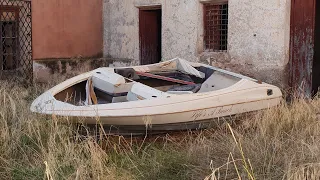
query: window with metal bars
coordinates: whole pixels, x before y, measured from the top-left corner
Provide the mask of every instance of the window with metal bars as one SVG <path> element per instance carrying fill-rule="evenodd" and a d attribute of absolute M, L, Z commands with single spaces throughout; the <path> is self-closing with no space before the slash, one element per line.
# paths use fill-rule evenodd
<path fill-rule="evenodd" d="M 21 82 L 32 83 L 33 77 L 32 45 L 32 31 L 31 0 L 0 0 L 0 66 L 0 79 L 13 80 L 17 80 L 17 82 Z"/>
<path fill-rule="evenodd" d="M 216 3 L 204 4 L 204 29 L 205 33 L 204 38 L 204 43 L 205 49 L 206 51 L 215 52 L 222 52 L 227 51 L 228 39 L 228 2 L 225 2 L 221 3 Z"/>
<path fill-rule="evenodd" d="M 17 37 L 18 33 L 18 22 L 17 24 L 18 16 L 18 9 L 14 7 L 6 6 L 6 8 L 1 8 L 0 11 L 0 33 L 1 31 L 0 38 L 1 45 L 0 48 L 0 70 L 13 70 L 17 68 L 17 60 L 18 39 Z"/>

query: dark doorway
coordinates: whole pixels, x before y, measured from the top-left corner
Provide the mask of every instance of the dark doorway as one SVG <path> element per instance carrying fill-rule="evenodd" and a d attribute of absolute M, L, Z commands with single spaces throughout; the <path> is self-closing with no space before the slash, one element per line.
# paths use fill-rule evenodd
<path fill-rule="evenodd" d="M 313 64 L 313 72 L 312 70 L 313 75 L 312 80 L 313 78 L 313 85 L 312 90 L 313 88 L 313 93 L 317 93 L 320 89 L 319 90 L 320 86 L 320 1 L 318 0 L 316 4 L 315 21 L 315 49 L 314 47 L 315 52 Z"/>
<path fill-rule="evenodd" d="M 316 0 L 292 0 L 291 5 L 291 22 L 290 45 L 290 84 L 294 91 L 298 93 L 299 95 L 303 95 L 307 97 L 311 97 L 316 87 L 318 77 L 316 77 L 319 69 L 318 66 L 318 61 L 315 60 L 317 55 L 315 47 L 315 4 Z"/>
<path fill-rule="evenodd" d="M 140 64 L 143 65 L 157 63 L 161 61 L 161 26 L 162 28 L 161 21 L 161 15 L 162 17 L 161 9 L 154 9 L 150 10 L 140 9 L 139 12 L 139 23 L 140 55 Z"/>

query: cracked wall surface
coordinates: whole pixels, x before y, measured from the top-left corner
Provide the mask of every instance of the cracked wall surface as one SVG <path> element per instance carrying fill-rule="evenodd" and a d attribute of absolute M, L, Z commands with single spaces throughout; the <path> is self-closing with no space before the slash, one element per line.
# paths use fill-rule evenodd
<path fill-rule="evenodd" d="M 214 2 L 218 0 L 128 0 L 124 1 L 114 0 L 104 0 L 104 57 L 128 59 L 135 65 L 139 64 L 140 59 L 139 55 L 140 51 L 139 42 L 139 8 L 149 6 L 161 5 L 162 11 L 162 59 L 167 60 L 176 57 L 180 57 L 190 61 L 195 61 L 207 63 L 226 69 L 253 77 L 268 82 L 276 84 L 284 84 L 286 81 L 286 71 L 289 58 L 290 14 L 291 0 L 229 0 L 228 52 L 219 53 L 205 52 L 203 44 L 204 31 L 203 28 L 203 3 Z"/>

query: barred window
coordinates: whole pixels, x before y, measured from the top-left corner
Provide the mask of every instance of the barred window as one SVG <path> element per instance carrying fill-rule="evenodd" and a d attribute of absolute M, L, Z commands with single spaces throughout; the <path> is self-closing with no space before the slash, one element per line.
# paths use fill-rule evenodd
<path fill-rule="evenodd" d="M 227 50 L 228 38 L 228 2 L 224 2 L 222 3 L 216 3 L 204 4 L 204 29 L 205 33 L 204 40 L 205 49 L 208 51 L 215 52 L 223 52 Z"/>
<path fill-rule="evenodd" d="M 1 42 L 0 49 L 0 70 L 13 70 L 17 68 L 17 61 L 18 37 L 17 39 L 18 33 L 18 9 L 14 7 L 6 6 L 6 9 L 2 8 L 3 9 L 0 9 L 0 42 Z"/>

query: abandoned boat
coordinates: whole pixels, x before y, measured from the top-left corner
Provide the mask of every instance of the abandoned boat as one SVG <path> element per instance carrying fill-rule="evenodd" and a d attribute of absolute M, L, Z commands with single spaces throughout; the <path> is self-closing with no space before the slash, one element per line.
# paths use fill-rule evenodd
<path fill-rule="evenodd" d="M 107 127 L 136 131 L 140 130 L 145 131 L 146 127 L 150 129 L 159 130 L 175 130 L 189 128 L 198 128 L 200 123 L 217 118 L 228 117 L 233 115 L 248 112 L 264 109 L 278 105 L 282 98 L 282 93 L 278 87 L 257 81 L 248 77 L 203 64 L 189 62 L 180 58 L 176 58 L 172 60 L 149 65 L 113 68 L 100 68 L 77 76 L 67 80 L 47 91 L 36 99 L 31 106 L 31 111 L 44 114 L 53 114 L 59 116 L 69 116 L 77 122 L 82 122 L 88 125 L 94 125 L 98 122 Z"/>

